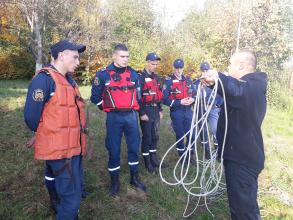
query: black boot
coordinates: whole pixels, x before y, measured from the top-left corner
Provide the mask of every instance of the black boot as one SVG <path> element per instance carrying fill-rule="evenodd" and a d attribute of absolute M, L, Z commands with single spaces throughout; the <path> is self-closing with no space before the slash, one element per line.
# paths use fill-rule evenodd
<path fill-rule="evenodd" d="M 159 168 L 160 164 L 160 161 L 158 160 L 157 155 L 156 153 L 150 153 L 150 161 L 154 168 Z M 162 163 L 161 168 L 163 168 L 163 169 L 167 167 L 167 164 L 166 163 Z"/>
<path fill-rule="evenodd" d="M 110 196 L 114 197 L 117 196 L 118 192 L 119 194 L 120 184 L 119 179 L 119 175 L 118 173 L 116 174 L 111 174 L 111 181 L 110 192 Z"/>
<path fill-rule="evenodd" d="M 156 153 L 150 153 L 150 158 L 151 164 L 155 167 L 159 167 L 160 163 L 160 162 L 157 157 Z"/>
<path fill-rule="evenodd" d="M 140 181 L 138 176 L 138 172 L 135 172 L 131 171 L 131 175 L 130 184 L 135 187 L 145 192 L 147 191 L 147 190 L 146 186 L 142 183 Z"/>
<path fill-rule="evenodd" d="M 148 154 L 147 156 L 143 156 L 145 165 L 146 168 L 149 173 L 154 173 L 155 171 L 155 169 L 150 161 L 150 157 Z"/>

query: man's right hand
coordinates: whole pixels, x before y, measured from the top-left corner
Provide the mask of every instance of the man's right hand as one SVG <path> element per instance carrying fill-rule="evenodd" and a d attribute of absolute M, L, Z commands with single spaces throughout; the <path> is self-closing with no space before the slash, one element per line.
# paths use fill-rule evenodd
<path fill-rule="evenodd" d="M 149 121 L 149 119 L 147 115 L 145 114 L 141 116 L 140 115 L 140 119 L 143 121 Z"/>
<path fill-rule="evenodd" d="M 30 140 L 26 143 L 27 148 L 34 148 L 35 147 L 35 143 L 36 135 L 34 134 Z"/>
<path fill-rule="evenodd" d="M 180 104 L 185 106 L 189 106 L 191 103 L 190 98 L 188 97 L 185 98 L 180 100 Z"/>

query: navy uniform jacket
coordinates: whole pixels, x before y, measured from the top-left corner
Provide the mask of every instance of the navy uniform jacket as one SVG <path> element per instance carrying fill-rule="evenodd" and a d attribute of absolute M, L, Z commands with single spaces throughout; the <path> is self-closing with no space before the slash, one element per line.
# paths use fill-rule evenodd
<path fill-rule="evenodd" d="M 141 96 L 142 98 L 143 89 L 145 81 L 145 78 L 149 78 L 154 79 L 158 82 L 157 83 L 161 84 L 161 79 L 158 75 L 158 74 L 153 73 L 149 74 L 145 69 L 139 74 L 139 80 L 141 91 Z M 140 106 L 139 115 L 141 116 L 145 114 L 144 108 L 143 107 L 142 102 L 139 102 Z M 159 111 L 162 111 L 162 108 L 161 103 L 157 103 L 158 105 Z"/>
<path fill-rule="evenodd" d="M 38 127 L 41 116 L 45 105 L 50 99 L 54 94 L 55 90 L 55 83 L 51 76 L 45 72 L 43 72 L 38 74 L 38 75 L 34 77 L 29 85 L 28 90 L 26 101 L 24 109 L 24 115 L 25 121 L 27 125 L 32 131 L 36 132 Z M 66 74 L 66 77 L 68 81 L 73 87 L 76 86 L 76 82 L 73 79 L 72 75 L 70 74 Z M 49 67 L 55 68 L 53 66 L 49 65 Z"/>
<path fill-rule="evenodd" d="M 126 68 L 121 68 L 115 67 L 113 63 L 112 63 L 105 68 L 99 71 L 97 71 L 95 78 L 93 82 L 91 91 L 91 95 L 90 99 L 92 103 L 96 104 L 102 110 L 103 93 L 105 87 L 105 83 L 109 81 L 110 81 L 110 76 L 107 72 L 107 70 L 110 71 L 114 70 L 114 71 L 118 73 L 122 73 L 124 72 Z M 131 68 L 132 67 L 127 67 L 128 71 L 129 69 L 131 73 L 131 82 L 135 82 L 135 86 L 137 91 L 137 96 L 139 103 L 141 98 L 139 81 L 139 77 L 136 71 Z"/>
<path fill-rule="evenodd" d="M 181 105 L 180 100 L 173 100 L 169 98 L 170 94 L 171 87 L 173 79 L 174 80 L 178 80 L 174 74 L 170 75 L 172 76 L 166 78 L 164 82 L 163 91 L 163 103 L 168 106 L 169 106 L 171 111 L 183 108 L 190 107 L 188 106 Z M 191 79 L 186 77 L 182 75 L 182 77 L 181 81 L 187 80 L 186 81 L 186 82 L 188 86 L 188 91 L 191 95 L 191 97 L 195 98 L 195 88 Z"/>
<path fill-rule="evenodd" d="M 226 142 L 223 156 L 225 160 L 230 160 L 248 167 L 259 172 L 263 169 L 265 157 L 261 127 L 266 111 L 266 101 L 267 79 L 266 73 L 259 72 L 261 73 L 251 73 L 244 76 L 239 80 L 229 76 L 219 73 L 219 77 L 223 83 L 225 90 L 228 118 L 228 126 Z M 220 148 L 223 144 L 225 122 L 224 107 L 222 107 L 219 118 L 217 132 L 217 138 Z M 217 93 L 222 94 L 220 86 Z"/>

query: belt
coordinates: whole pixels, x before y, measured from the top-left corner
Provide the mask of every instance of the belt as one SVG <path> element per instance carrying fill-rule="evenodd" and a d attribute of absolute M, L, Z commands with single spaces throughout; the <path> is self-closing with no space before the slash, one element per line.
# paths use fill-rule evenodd
<path fill-rule="evenodd" d="M 156 103 L 145 103 L 147 104 L 142 104 L 143 107 L 148 107 L 150 106 L 155 107 L 159 105 Z"/>

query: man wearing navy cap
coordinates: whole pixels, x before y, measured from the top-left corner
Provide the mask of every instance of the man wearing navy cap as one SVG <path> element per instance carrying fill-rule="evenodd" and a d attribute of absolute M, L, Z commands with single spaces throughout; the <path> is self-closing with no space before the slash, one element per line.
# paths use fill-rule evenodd
<path fill-rule="evenodd" d="M 79 64 L 79 54 L 85 51 L 86 46 L 76 44 L 67 40 L 63 40 L 51 46 L 51 54 L 54 59 L 54 63 L 48 67 L 41 69 L 39 73 L 34 76 L 29 86 L 24 111 L 24 116 L 26 124 L 35 134 L 35 138 L 30 144 L 35 148 L 35 159 L 41 160 L 45 160 L 46 166 L 54 176 L 57 195 L 60 201 L 57 205 L 57 219 L 77 219 L 82 195 L 82 178 L 83 174 L 82 157 L 86 153 L 85 126 L 85 104 L 81 96 L 76 83 L 70 74 L 75 71 Z"/>
<path fill-rule="evenodd" d="M 155 172 L 156 168 L 158 168 L 160 163 L 157 157 L 157 144 L 159 137 L 159 132 L 160 120 L 163 116 L 162 110 L 161 103 L 163 96 L 160 85 L 161 80 L 156 72 L 155 72 L 159 62 L 161 59 L 156 53 L 152 52 L 147 55 L 146 58 L 145 68 L 141 73 L 139 79 L 141 90 L 141 94 L 142 98 L 141 100 L 139 113 L 140 117 L 140 121 L 142 136 L 141 149 L 145 164 L 146 169 L 151 173 Z"/>
<path fill-rule="evenodd" d="M 210 147 L 208 137 L 208 133 L 209 129 L 211 130 L 215 147 L 219 146 L 218 145 L 216 138 L 216 133 L 219 114 L 220 110 L 220 106 L 222 105 L 223 101 L 222 97 L 218 95 L 216 95 L 216 97 L 211 109 L 210 114 L 209 112 L 207 123 L 204 124 L 203 127 L 200 137 L 201 137 L 201 142 L 205 150 L 205 157 L 206 159 L 210 159 L 211 155 Z M 212 89 L 208 87 L 204 86 L 203 87 L 201 101 L 202 101 L 202 105 L 200 106 L 199 117 L 200 118 L 203 116 L 207 109 L 204 109 L 209 106 L 211 101 L 210 97 L 212 93 Z M 204 62 L 200 64 L 200 69 L 203 74 L 210 70 L 211 68 L 208 62 Z M 196 91 L 199 85 L 200 79 L 195 82 Z M 199 129 L 202 125 L 201 121 L 199 122 Z M 207 106 L 204 105 L 203 102 L 205 100 Z"/>
<path fill-rule="evenodd" d="M 192 117 L 193 113 L 191 108 L 194 101 L 195 89 L 191 79 L 186 77 L 183 75 L 184 61 L 181 59 L 176 59 L 173 64 L 174 69 L 174 73 L 170 76 L 165 79 L 163 90 L 163 103 L 170 107 L 170 116 L 172 121 L 172 125 L 176 136 L 176 140 L 180 139 L 189 131 L 191 127 Z M 184 146 L 188 144 L 189 136 L 187 134 L 186 140 L 186 144 L 184 144 L 184 139 L 180 141 L 177 145 L 177 151 L 180 157 L 186 150 L 186 146 Z M 190 161 L 192 164 L 196 164 L 192 156 Z"/>

